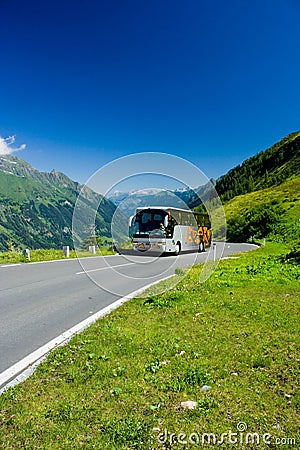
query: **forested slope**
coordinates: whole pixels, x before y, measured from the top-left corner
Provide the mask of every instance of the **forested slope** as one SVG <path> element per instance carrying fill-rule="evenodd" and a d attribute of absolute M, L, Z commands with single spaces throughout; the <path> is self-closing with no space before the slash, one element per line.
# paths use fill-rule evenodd
<path fill-rule="evenodd" d="M 63 174 L 54 170 L 50 173 L 40 172 L 21 159 L 13 156 L 0 157 L 0 251 L 27 247 L 32 248 L 61 248 L 64 244 L 73 247 L 72 224 L 73 210 L 82 185 L 73 181 Z M 102 236 L 110 236 L 111 219 L 115 211 L 114 204 L 89 189 L 90 200 L 93 205 L 96 201 L 101 204 L 96 217 L 96 232 Z M 88 197 L 85 202 L 88 209 L 89 205 Z"/>
<path fill-rule="evenodd" d="M 248 193 L 273 186 L 277 186 L 290 178 L 300 175 L 300 131 L 289 135 L 271 147 L 246 160 L 240 165 L 232 169 L 228 173 L 217 180 L 216 185 L 216 189 L 223 202 L 225 202 L 239 195 Z"/>

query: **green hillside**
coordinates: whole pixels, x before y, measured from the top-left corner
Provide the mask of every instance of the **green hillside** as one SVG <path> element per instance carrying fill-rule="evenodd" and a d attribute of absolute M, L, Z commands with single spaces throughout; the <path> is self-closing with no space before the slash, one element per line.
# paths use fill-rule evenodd
<path fill-rule="evenodd" d="M 196 189 L 177 194 L 187 203 L 190 208 L 197 208 L 201 203 L 201 199 L 204 202 L 210 201 L 215 197 L 217 192 L 223 203 L 225 203 L 237 196 L 267 188 L 279 185 L 287 180 L 300 176 L 300 131 L 290 134 L 271 147 L 244 161 L 242 164 L 235 167 L 216 181 L 212 179 L 210 186 L 200 186 Z M 212 184 L 215 189 L 211 189 Z"/>
<path fill-rule="evenodd" d="M 279 185 L 238 196 L 226 203 L 224 207 L 227 221 L 227 239 L 230 241 L 245 241 L 251 239 L 260 239 L 265 237 L 276 242 L 286 242 L 291 244 L 300 242 L 300 177 L 296 177 Z"/>
<path fill-rule="evenodd" d="M 21 159 L 13 156 L 0 157 L 0 252 L 14 248 L 21 248 L 28 247 L 34 249 L 61 248 L 64 244 L 73 247 L 72 224 L 73 211 L 81 185 L 73 181 L 65 175 L 54 170 L 49 173 L 40 172 Z M 96 232 L 102 236 L 110 237 L 110 229 L 111 219 L 115 211 L 115 206 L 109 201 L 90 190 L 83 206 L 88 211 L 89 207 L 96 202 L 101 203 L 96 218 Z M 79 219 L 84 227 L 87 215 L 83 214 Z"/>
<path fill-rule="evenodd" d="M 300 131 L 289 135 L 270 148 L 248 159 L 241 165 L 234 168 L 217 180 L 215 187 L 224 205 L 227 223 L 227 240 L 242 242 L 266 238 L 278 242 L 286 242 L 297 245 L 300 241 Z M 214 192 L 206 192 L 205 201 L 213 202 Z M 217 225 L 214 231 L 215 240 L 221 233 Z M 195 198 L 191 196 L 190 203 L 191 208 L 195 203 Z M 204 209 L 204 205 L 198 205 L 195 210 L 200 211 Z"/>

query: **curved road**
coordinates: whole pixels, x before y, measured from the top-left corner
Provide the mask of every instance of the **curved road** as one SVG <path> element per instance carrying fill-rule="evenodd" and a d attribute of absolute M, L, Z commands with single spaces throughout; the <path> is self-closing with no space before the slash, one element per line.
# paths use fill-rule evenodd
<path fill-rule="evenodd" d="M 158 258 L 149 256 L 125 255 L 118 255 L 107 257 L 92 257 L 79 260 L 73 259 L 50 262 L 0 266 L 0 374 L 17 362 L 40 347 L 88 317 L 124 296 L 153 282 L 174 274 L 176 267 L 185 267 L 210 259 L 224 257 L 237 252 L 253 250 L 258 247 L 250 244 L 227 244 L 218 243 L 208 252 L 198 254 L 194 253 Z"/>

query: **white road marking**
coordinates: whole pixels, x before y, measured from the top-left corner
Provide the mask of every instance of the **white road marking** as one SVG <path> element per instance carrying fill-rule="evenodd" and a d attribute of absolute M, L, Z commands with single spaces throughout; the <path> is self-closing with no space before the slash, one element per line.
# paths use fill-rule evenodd
<path fill-rule="evenodd" d="M 33 262 L 29 262 L 25 263 L 28 265 L 28 264 L 32 265 L 39 264 L 53 263 L 57 262 L 76 261 L 83 259 L 105 258 L 108 258 L 116 256 L 117 255 L 104 255 L 106 256 L 101 255 L 98 255 L 94 256 L 84 256 L 80 257 L 80 256 L 75 257 L 65 258 L 53 260 L 37 261 Z"/>
<path fill-rule="evenodd" d="M 96 256 L 79 257 L 69 258 L 65 258 L 53 260 L 37 261 L 20 263 L 16 263 L 0 265 L 0 268 L 15 267 L 15 266 L 26 265 L 30 265 L 43 264 L 60 262 L 73 261 L 84 259 L 103 258 L 108 258 L 116 256 L 117 255 L 109 255 L 101 256 L 103 255 L 98 255 Z"/>
<path fill-rule="evenodd" d="M 175 275 L 171 275 L 151 283 L 117 300 L 86 319 L 82 321 L 65 332 L 50 341 L 18 362 L 1 373 L 0 374 L 0 395 L 11 386 L 16 385 L 23 381 L 31 375 L 39 364 L 46 358 L 50 351 L 62 345 L 67 342 L 76 334 L 81 332 L 100 318 L 107 315 L 127 301 L 137 296 L 152 286 L 158 283 L 174 276 Z"/>
<path fill-rule="evenodd" d="M 20 263 L 14 263 L 16 264 L 11 264 L 1 265 L 1 268 L 5 268 L 19 266 L 22 264 Z"/>
<path fill-rule="evenodd" d="M 136 263 L 132 262 L 134 263 L 118 264 L 120 265 L 109 266 L 101 268 L 88 270 L 83 271 L 79 272 L 76 273 L 76 275 L 84 274 L 92 272 L 100 271 L 109 269 L 113 269 L 119 267 L 127 266 L 131 265 L 135 265 Z"/>

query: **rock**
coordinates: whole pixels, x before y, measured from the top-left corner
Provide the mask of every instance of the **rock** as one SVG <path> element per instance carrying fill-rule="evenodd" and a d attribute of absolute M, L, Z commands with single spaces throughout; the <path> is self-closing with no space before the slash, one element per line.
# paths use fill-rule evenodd
<path fill-rule="evenodd" d="M 211 386 L 207 385 L 203 385 L 205 386 L 202 386 L 200 390 L 201 392 L 205 392 L 211 389 Z"/>
<path fill-rule="evenodd" d="M 181 406 L 183 409 L 194 410 L 197 406 L 198 403 L 194 401 L 189 400 L 187 401 L 181 402 Z"/>

